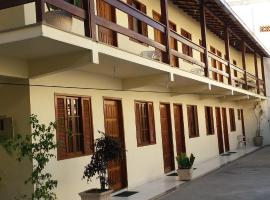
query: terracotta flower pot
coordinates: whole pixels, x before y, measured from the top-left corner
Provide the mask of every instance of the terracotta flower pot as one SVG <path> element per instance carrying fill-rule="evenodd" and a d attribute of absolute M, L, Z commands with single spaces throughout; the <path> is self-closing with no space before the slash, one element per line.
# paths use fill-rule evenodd
<path fill-rule="evenodd" d="M 49 11 L 45 13 L 45 22 L 48 24 L 58 28 L 65 31 L 71 32 L 72 28 L 72 15 L 64 11 L 60 10 L 52 10 L 54 11 Z"/>
<path fill-rule="evenodd" d="M 178 169 L 177 171 L 179 180 L 182 181 L 188 181 L 192 179 L 192 177 L 193 169 Z"/>
<path fill-rule="evenodd" d="M 263 144 L 263 137 L 261 136 L 255 136 L 253 139 L 254 145 L 257 146 L 262 146 Z"/>
<path fill-rule="evenodd" d="M 110 190 L 102 191 L 98 189 L 90 189 L 92 190 L 88 190 L 80 193 L 79 194 L 81 198 L 81 200 L 111 200 L 111 194 L 113 191 L 114 190 Z"/>

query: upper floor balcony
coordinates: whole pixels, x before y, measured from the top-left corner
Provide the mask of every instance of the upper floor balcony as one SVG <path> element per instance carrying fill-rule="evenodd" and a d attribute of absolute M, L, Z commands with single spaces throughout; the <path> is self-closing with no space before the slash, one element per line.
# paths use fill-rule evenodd
<path fill-rule="evenodd" d="M 89 62 L 89 58 L 84 56 L 91 51 L 91 62 L 97 64 L 110 65 L 113 69 L 110 75 L 115 75 L 115 65 L 119 66 L 119 78 L 125 79 L 145 76 L 150 78 L 154 74 L 169 72 L 169 81 L 173 91 L 181 85 L 185 87 L 193 77 L 197 77 L 190 84 L 197 86 L 202 82 L 208 84 L 207 88 L 221 87 L 225 88 L 221 94 L 228 90 L 240 92 L 245 90 L 247 95 L 266 96 L 263 57 L 268 57 L 268 52 L 264 49 L 231 12 L 232 12 L 221 0 L 171 0 L 72 0 L 68 1 L 62 0 L 1 0 L 0 5 L 0 56 L 26 62 L 27 67 L 24 72 L 25 78 L 49 72 L 67 65 L 67 63 L 59 63 L 59 59 L 79 66 L 84 61 Z M 90 71 L 108 75 L 108 68 L 102 69 L 96 66 L 92 66 Z M 142 66 L 146 63 L 153 68 L 148 69 L 130 65 L 130 62 Z M 37 70 L 39 63 L 45 61 L 40 67 L 47 68 Z M 49 65 L 60 65 L 52 69 Z M 115 59 L 122 54 L 121 60 Z M 138 56 L 146 60 L 137 60 Z M 48 63 L 48 58 L 55 61 Z M 185 78 L 180 78 L 175 75 L 181 75 Z M 179 78 L 179 84 L 174 84 Z M 202 90 L 198 86 L 195 90 Z M 208 89 L 205 93 L 209 93 Z"/>

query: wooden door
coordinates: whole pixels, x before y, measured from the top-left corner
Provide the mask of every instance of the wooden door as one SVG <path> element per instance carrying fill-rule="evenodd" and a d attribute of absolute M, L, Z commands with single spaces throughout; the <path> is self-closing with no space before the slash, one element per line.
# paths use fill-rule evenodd
<path fill-rule="evenodd" d="M 121 101 L 115 100 L 111 100 L 107 99 L 109 100 L 104 100 L 104 107 L 105 129 L 105 133 L 111 136 L 118 138 L 123 148 L 125 148 L 124 130 L 123 126 L 122 109 Z M 109 178 L 112 182 L 112 189 L 115 190 L 119 190 L 124 188 L 127 187 L 127 177 L 126 164 L 126 160 L 125 156 L 121 159 L 120 159 L 110 162 L 109 165 L 108 174 Z"/>
<path fill-rule="evenodd" d="M 164 172 L 167 173 L 173 171 L 175 168 L 174 160 L 173 143 L 172 135 L 171 122 L 170 105 L 168 104 L 160 104 L 160 116 L 161 124 L 162 140 L 163 150 L 164 168 Z"/>
<path fill-rule="evenodd" d="M 181 153 L 186 153 L 185 137 L 184 132 L 183 114 L 182 105 L 174 105 L 174 116 L 175 126 L 176 142 L 176 146 L 177 154 L 179 155 Z"/>
<path fill-rule="evenodd" d="M 218 69 L 221 71 L 223 71 L 223 64 L 220 62 L 218 62 Z M 222 74 L 219 74 L 218 77 L 219 82 L 224 82 L 224 79 Z M 217 57 L 218 55 L 221 59 L 222 57 L 222 53 L 221 52 L 217 50 Z"/>
<path fill-rule="evenodd" d="M 211 58 L 211 67 L 212 67 L 216 69 L 217 67 L 217 61 L 213 58 Z M 218 78 L 217 73 L 213 71 L 212 74 L 212 76 L 214 80 L 218 80 Z M 211 53 L 216 54 L 216 49 L 214 47 L 210 46 L 210 51 Z"/>
<path fill-rule="evenodd" d="M 160 31 L 156 29 L 154 29 L 154 40 L 159 43 L 164 44 L 164 40 L 163 33 Z M 179 60 L 177 56 L 171 55 L 171 65 L 175 67 L 179 67 Z M 175 50 L 178 51 L 178 49 L 177 40 L 171 37 L 170 40 L 170 48 Z M 155 11 L 153 11 L 153 19 L 159 22 L 161 22 L 161 15 Z M 176 24 L 170 21 L 169 22 L 169 26 L 171 30 L 176 31 L 177 31 Z M 156 51 L 158 51 L 162 53 L 159 49 L 156 49 Z"/>
<path fill-rule="evenodd" d="M 243 109 L 241 109 L 241 116 L 242 130 L 242 135 L 245 136 L 246 136 L 245 131 L 245 125 L 244 118 Z"/>
<path fill-rule="evenodd" d="M 171 37 L 170 38 L 170 48 L 174 50 L 178 51 L 178 49 L 177 40 Z M 171 65 L 175 67 L 179 67 L 179 61 L 178 57 L 177 57 L 173 55 L 171 55 Z M 169 24 L 170 29 L 176 32 L 177 31 L 176 24 L 170 21 Z"/>
<path fill-rule="evenodd" d="M 154 29 L 154 39 L 155 41 L 160 43 L 163 44 L 164 44 L 164 40 L 163 33 L 160 31 L 156 29 Z M 160 14 L 154 11 L 153 12 L 153 19 L 159 22 L 161 21 L 161 17 Z M 164 60 L 164 55 L 162 51 L 158 49 L 156 49 L 156 52 L 160 52 L 160 53 L 162 57 L 161 61 L 162 60 Z"/>
<path fill-rule="evenodd" d="M 222 108 L 222 117 L 223 127 L 224 137 L 225 149 L 226 153 L 228 151 L 230 151 L 230 145 L 229 141 L 228 128 L 227 117 L 226 108 Z"/>
<path fill-rule="evenodd" d="M 225 153 L 224 152 L 223 136 L 222 130 L 221 117 L 221 115 L 220 108 L 215 108 L 216 114 L 216 119 L 217 135 L 218 140 L 219 154 Z"/>
<path fill-rule="evenodd" d="M 97 15 L 107 20 L 115 23 L 116 21 L 116 15 L 115 8 L 110 5 L 106 3 L 102 0 L 97 0 Z M 117 33 L 107 28 L 100 26 L 98 28 L 98 35 L 99 41 L 113 46 L 117 46 Z"/>

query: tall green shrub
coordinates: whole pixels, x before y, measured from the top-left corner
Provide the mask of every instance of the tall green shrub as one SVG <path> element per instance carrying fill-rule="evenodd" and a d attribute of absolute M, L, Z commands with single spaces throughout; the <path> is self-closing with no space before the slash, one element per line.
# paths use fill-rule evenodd
<path fill-rule="evenodd" d="M 56 200 L 56 195 L 53 191 L 57 186 L 57 181 L 53 179 L 51 174 L 45 171 L 45 167 L 50 161 L 52 159 L 56 157 L 52 152 L 54 150 L 58 147 L 54 139 L 54 133 L 56 124 L 52 122 L 47 126 L 44 124 L 40 124 L 39 120 L 38 120 L 36 115 L 30 115 L 30 122 L 32 129 L 32 133 L 24 136 L 18 134 L 15 138 L 8 141 L 4 144 L 5 149 L 10 153 L 16 153 L 17 159 L 20 163 L 24 159 L 28 159 L 33 162 L 33 170 L 30 175 L 29 179 L 25 180 L 25 185 L 30 183 L 34 185 L 34 191 L 30 199 L 35 200 Z M 27 199 L 29 197 L 23 196 Z"/>

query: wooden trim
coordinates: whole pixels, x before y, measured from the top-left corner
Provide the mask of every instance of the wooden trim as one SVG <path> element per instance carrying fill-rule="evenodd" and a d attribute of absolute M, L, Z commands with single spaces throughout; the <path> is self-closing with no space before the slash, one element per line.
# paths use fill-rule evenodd
<path fill-rule="evenodd" d="M 257 93 L 260 94 L 260 84 L 259 79 L 258 68 L 257 55 L 255 51 L 254 53 L 254 59 L 255 71 L 256 85 L 257 89 Z"/>
<path fill-rule="evenodd" d="M 201 0 L 200 3 L 200 17 L 201 33 L 201 37 L 202 45 L 205 49 L 204 55 L 205 69 L 204 67 L 205 73 L 205 77 L 208 77 L 208 79 L 210 75 L 209 70 L 208 54 L 207 45 L 208 47 L 207 43 L 206 22 L 205 5 L 204 0 Z"/>
<path fill-rule="evenodd" d="M 199 52 L 203 53 L 205 52 L 205 48 L 200 46 L 201 45 L 198 45 L 192 41 L 186 38 L 179 34 L 175 31 L 171 30 L 171 34 L 170 34 L 172 38 L 173 38 L 184 44 L 185 44 L 190 47 L 194 49 L 195 50 L 199 51 Z"/>
<path fill-rule="evenodd" d="M 61 98 L 65 99 L 68 97 L 88 98 L 90 101 L 90 123 L 92 124 L 90 124 L 92 131 L 92 137 L 94 141 L 94 125 L 92 120 L 93 120 L 92 106 L 91 101 L 91 96 L 79 95 L 70 94 L 58 93 L 54 93 L 54 103 L 55 115 L 55 119 L 57 122 L 58 111 L 57 102 L 57 98 Z M 61 155 L 59 151 L 59 146 L 57 149 L 57 159 L 58 161 L 63 160 L 74 158 L 82 157 L 84 156 L 88 156 L 92 154 L 94 152 L 84 153 L 82 150 L 81 152 L 67 153 L 65 155 Z M 57 134 L 57 129 L 56 132 L 56 136 L 58 142 L 59 140 L 59 134 Z M 66 116 L 66 112 L 65 114 L 65 118 L 67 118 Z M 65 123 L 66 125 L 66 121 L 65 119 Z M 67 103 L 65 102 L 64 102 L 65 104 Z"/>
<path fill-rule="evenodd" d="M 126 13 L 147 24 L 151 26 L 156 29 L 157 29 L 163 33 L 165 32 L 165 25 L 154 20 L 150 17 L 144 13 L 136 9 L 122 1 L 116 0 L 102 0 L 105 2 Z"/>
<path fill-rule="evenodd" d="M 195 138 L 200 137 L 199 128 L 198 115 L 198 111 L 197 107 L 199 106 L 196 105 L 186 105 L 187 109 L 188 122 L 189 134 L 189 138 Z M 191 117 L 189 112 L 188 108 L 191 107 L 193 112 L 192 115 L 192 116 Z M 195 123 L 192 125 L 191 123 L 193 122 L 190 122 L 190 116 L 191 118 L 193 115 L 194 119 L 192 121 Z M 191 130 L 192 128 L 193 125 L 194 127 L 193 127 L 195 132 L 194 134 L 196 135 L 190 135 L 193 134 Z"/>
<path fill-rule="evenodd" d="M 233 108 L 229 108 L 229 112 L 230 122 L 230 130 L 231 132 L 235 132 L 236 130 L 236 126 L 235 113 L 235 109 Z"/>
<path fill-rule="evenodd" d="M 208 51 L 210 59 L 211 58 L 212 58 L 217 61 L 225 65 L 226 67 L 228 64 L 228 62 L 221 57 L 220 57 L 217 55 L 216 55 L 213 53 L 209 51 Z"/>
<path fill-rule="evenodd" d="M 227 71 L 229 75 L 229 79 L 228 80 L 229 85 L 232 85 L 232 77 L 231 64 L 230 59 L 231 61 L 230 46 L 230 37 L 229 28 L 227 24 L 225 26 L 224 34 L 225 32 L 224 36 L 225 46 L 225 51 L 227 63 L 227 70 L 229 71 Z"/>
<path fill-rule="evenodd" d="M 242 135 L 245 136 L 246 136 L 245 128 L 245 124 L 244 117 L 243 109 L 241 109 L 241 117 L 242 131 Z M 245 144 L 246 146 L 246 143 Z"/>
<path fill-rule="evenodd" d="M 85 9 L 86 15 L 84 24 L 85 26 L 85 34 L 87 37 L 91 37 L 95 42 L 97 39 L 96 31 L 95 14 L 95 4 L 94 0 L 83 0 L 83 8 Z"/>
<path fill-rule="evenodd" d="M 246 87 L 248 82 L 247 80 L 247 76 L 246 63 L 246 45 L 244 41 L 242 41 L 242 62 L 244 73 L 244 78 Z"/>
<path fill-rule="evenodd" d="M 167 51 L 166 50 L 165 46 L 159 43 L 154 41 L 155 40 L 150 39 L 147 37 L 133 31 L 129 29 L 112 22 L 109 21 L 98 16 L 95 16 L 97 25 L 104 26 L 102 27 L 108 28 L 114 31 L 122 34 L 132 38 L 136 40 L 138 40 L 151 46 L 161 50 L 163 51 Z"/>
<path fill-rule="evenodd" d="M 205 68 L 205 64 L 200 61 L 198 61 L 198 60 L 187 55 L 179 52 L 173 49 L 171 49 L 171 54 L 175 56 L 185 60 L 192 63 L 193 64 L 195 64 L 203 68 Z"/>
<path fill-rule="evenodd" d="M 215 134 L 214 123 L 213 111 L 213 107 L 209 106 L 205 106 L 205 110 L 204 108 L 205 114 L 206 130 L 206 134 L 209 135 L 213 135 Z M 210 116 L 208 116 L 208 115 L 208 108 L 210 113 Z"/>
<path fill-rule="evenodd" d="M 121 137 L 123 144 L 123 148 L 126 149 L 125 131 L 123 110 L 122 99 L 113 97 L 103 97 L 103 113 L 104 127 L 104 131 L 106 135 L 105 118 L 105 102 L 106 100 L 111 101 L 109 100 L 116 101 L 120 104 L 120 111 L 118 110 L 120 114 L 121 125 L 122 139 Z M 123 181 L 124 188 L 121 189 L 123 189 L 128 187 L 128 179 L 127 166 L 127 162 L 126 153 L 124 153 L 124 157 L 122 163 L 124 165 L 122 171 L 124 180 Z"/>
<path fill-rule="evenodd" d="M 166 0 L 160 0 L 161 16 L 161 23 L 165 25 L 165 31 L 163 35 L 165 47 L 166 47 L 166 50 L 164 54 L 165 63 L 169 64 L 170 66 L 171 62 L 171 54 L 170 49 L 171 51 L 170 44 L 170 28 L 169 24 L 168 9 L 168 1 Z"/>
<path fill-rule="evenodd" d="M 173 113 L 174 117 L 175 133 L 176 149 L 177 154 L 181 153 L 185 153 L 186 152 L 186 148 L 185 131 L 184 118 L 183 105 L 178 103 L 173 103 Z M 175 116 L 175 107 L 178 107 L 180 110 L 180 121 L 177 122 Z M 178 124 L 179 122 L 182 135 L 177 135 L 176 124 Z M 183 149 L 181 151 L 181 145 Z"/>
<path fill-rule="evenodd" d="M 36 19 L 37 23 L 39 23 L 43 21 L 45 12 L 45 7 L 44 7 L 45 5 L 44 0 L 37 0 L 35 1 L 36 15 Z"/>
<path fill-rule="evenodd" d="M 54 93 L 55 96 L 59 96 L 68 97 L 66 96 L 71 97 L 81 97 L 86 98 L 90 98 L 93 96 L 85 95 L 74 94 L 62 93 Z"/>
<path fill-rule="evenodd" d="M 0 10 L 14 7 L 26 4 L 37 1 L 39 0 L 12 0 L 14 1 L 10 0 L 6 0 L 8 1 L 2 1 L 0 4 Z"/>
<path fill-rule="evenodd" d="M 137 147 L 142 147 L 146 146 L 155 145 L 156 143 L 156 138 L 155 121 L 155 115 L 154 106 L 154 102 L 150 101 L 146 101 L 134 100 L 134 109 L 135 117 L 136 129 Z M 136 103 L 145 103 L 147 106 L 148 117 L 149 127 L 149 136 L 150 138 L 149 143 L 143 143 L 141 140 L 141 139 L 138 134 L 142 134 L 137 132 L 139 132 L 138 129 L 139 128 L 137 122 L 137 110 Z M 149 104 L 152 104 L 152 113 L 149 113 Z M 153 130 L 151 130 L 151 124 L 150 119 L 152 118 L 153 122 L 152 126 Z M 154 140 L 152 141 L 151 142 L 151 137 L 154 137 Z M 149 115 L 151 114 L 152 116 Z M 151 135 L 152 134 L 154 135 Z"/>
<path fill-rule="evenodd" d="M 263 56 L 261 56 L 261 64 L 262 76 L 264 84 L 263 83 L 264 95 L 267 96 L 266 85 L 265 76 L 264 61 Z"/>
<path fill-rule="evenodd" d="M 231 68 L 232 69 L 233 69 L 243 74 L 246 72 L 242 69 L 233 64 L 230 64 Z"/>
<path fill-rule="evenodd" d="M 80 18 L 81 19 L 86 19 L 86 14 L 85 10 L 69 3 L 65 1 L 61 0 L 39 0 L 37 1 L 42 1 L 43 3 L 47 3 L 63 10 L 64 10 L 69 13 L 75 16 Z"/>

